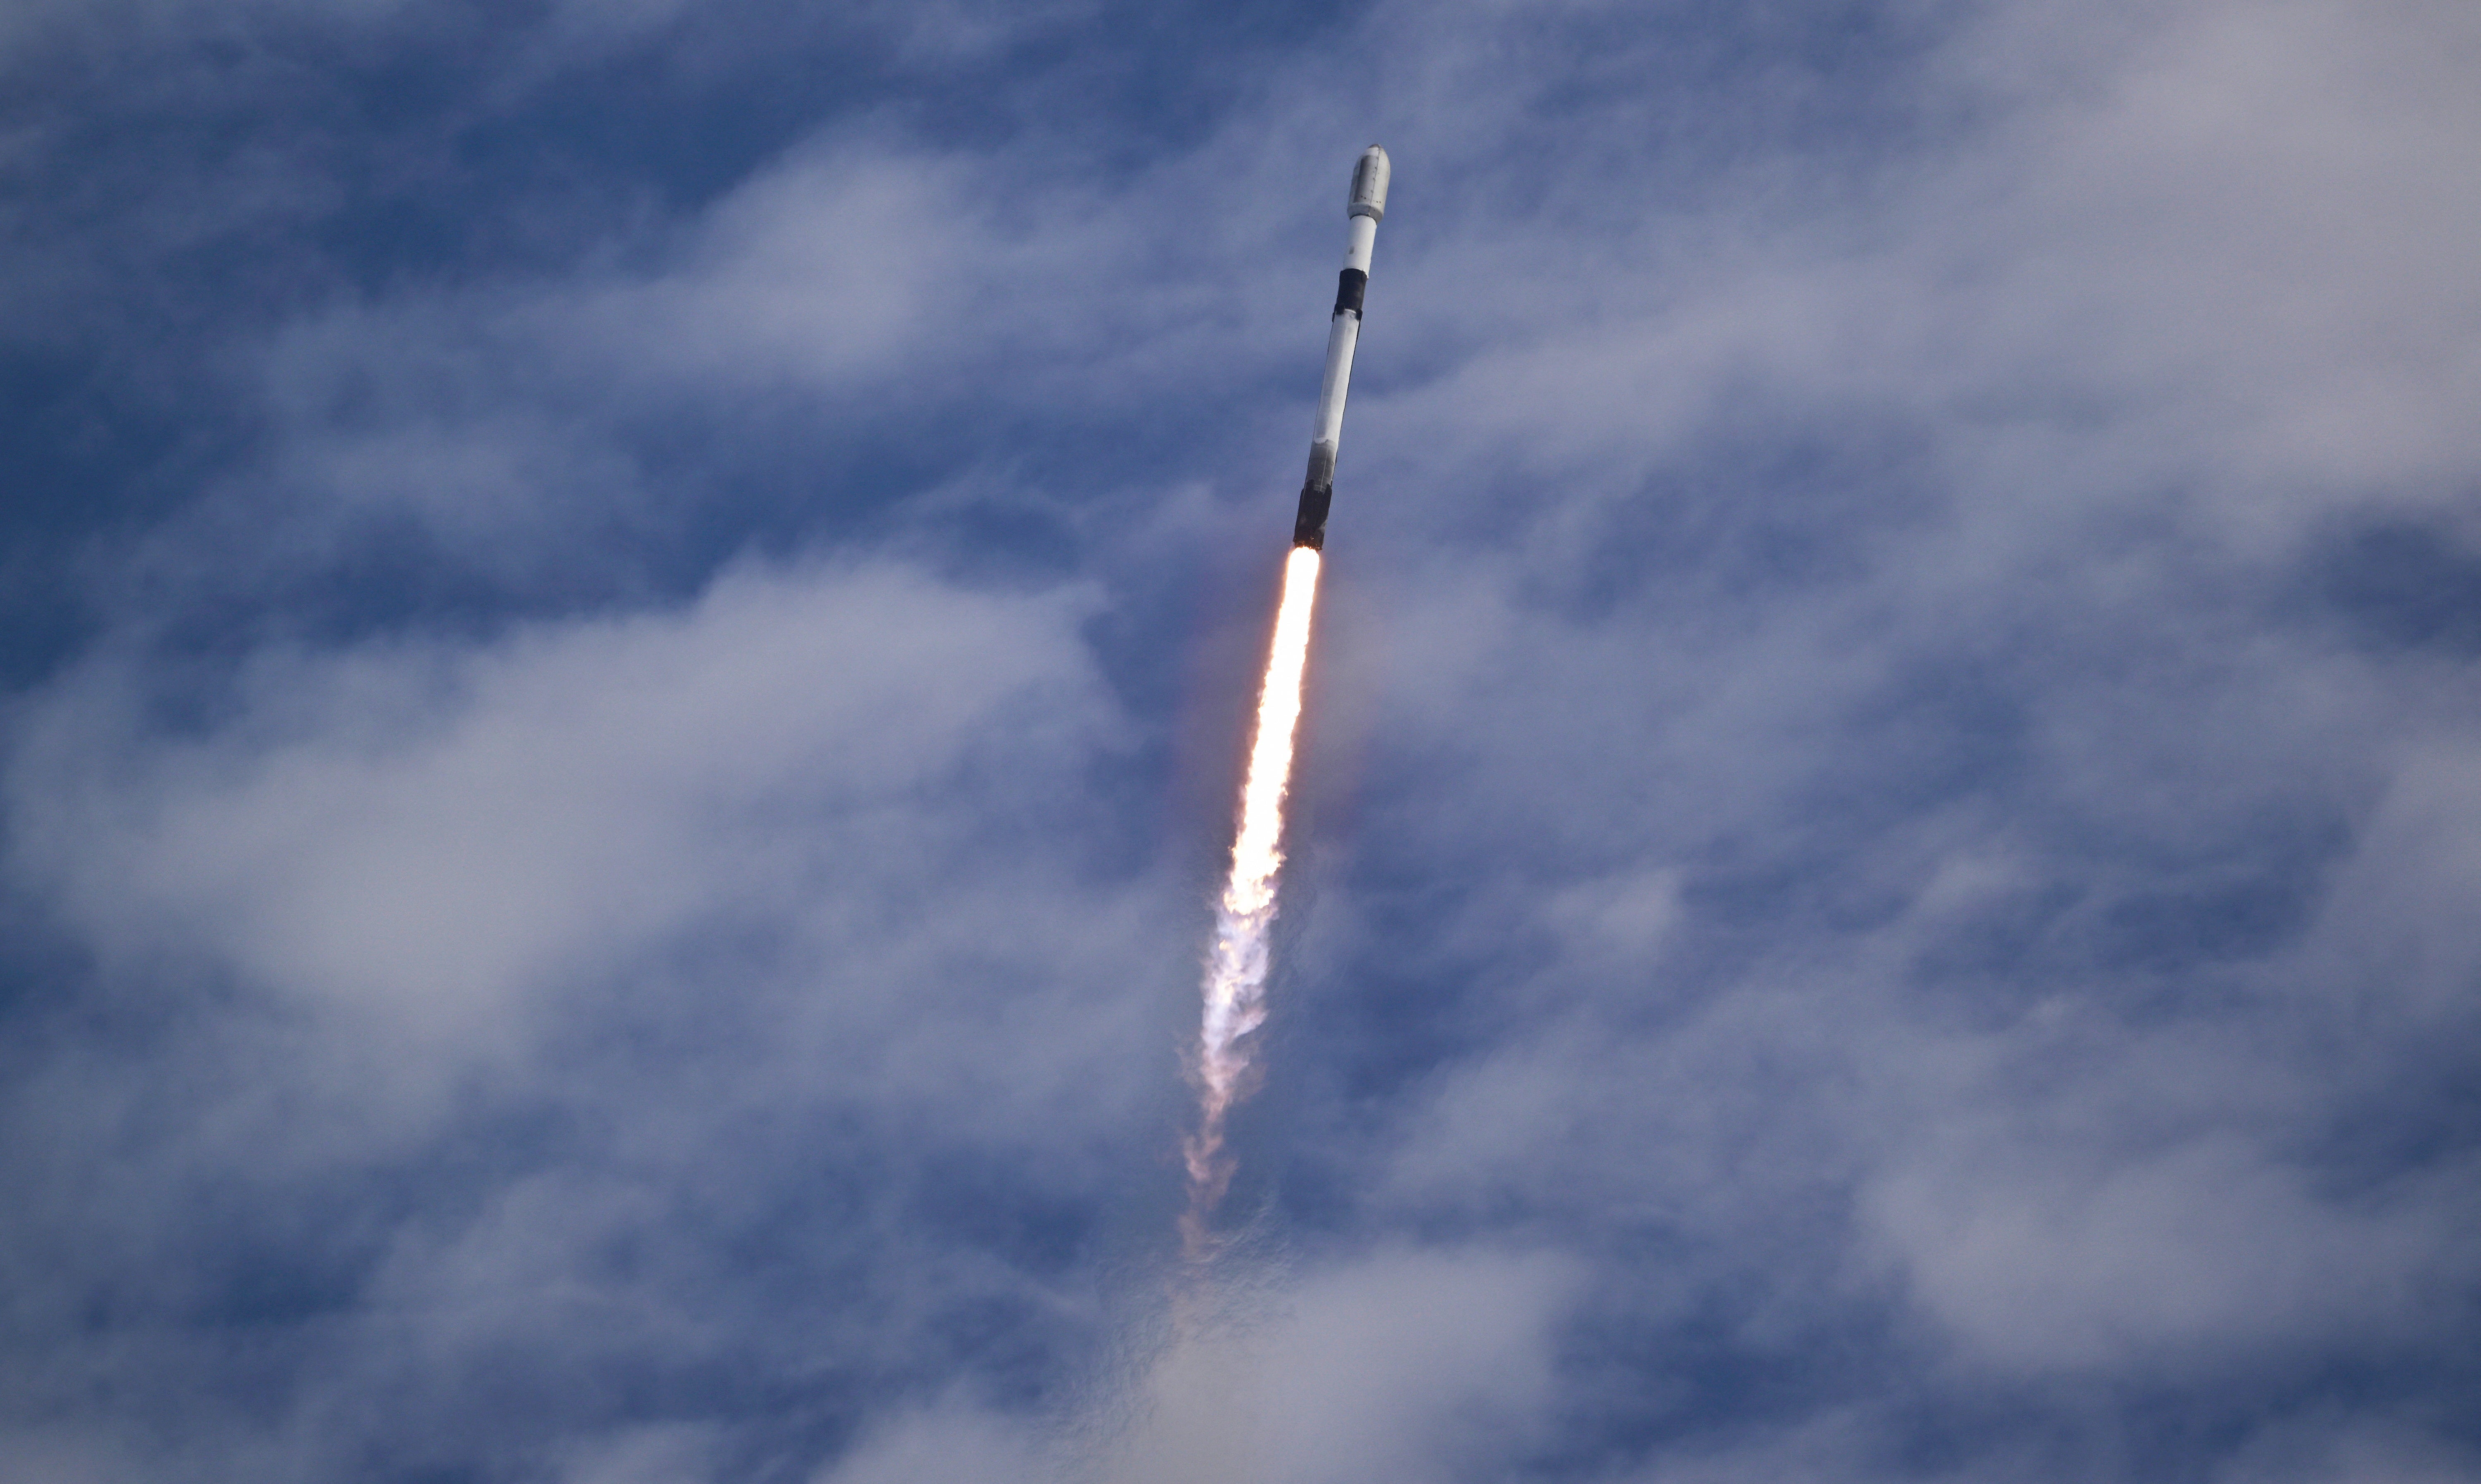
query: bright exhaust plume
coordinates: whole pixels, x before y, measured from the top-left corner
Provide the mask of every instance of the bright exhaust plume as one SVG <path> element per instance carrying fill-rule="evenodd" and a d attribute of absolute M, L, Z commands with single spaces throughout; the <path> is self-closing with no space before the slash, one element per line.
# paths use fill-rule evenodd
<path fill-rule="evenodd" d="M 1290 551 L 1270 652 L 1260 691 L 1253 740 L 1243 782 L 1230 872 L 1218 902 L 1213 945 L 1205 967 L 1201 1034 L 1193 1072 L 1201 1093 L 1197 1131 L 1183 1144 L 1190 1197 L 1182 1225 L 1186 1252 L 1194 1260 L 1210 1252 L 1210 1221 L 1231 1180 L 1234 1163 L 1224 1148 L 1229 1110 L 1253 1085 L 1252 1049 L 1246 1039 L 1265 1022 L 1270 930 L 1276 910 L 1284 819 L 1320 560 L 1319 550 L 1297 545 Z"/>

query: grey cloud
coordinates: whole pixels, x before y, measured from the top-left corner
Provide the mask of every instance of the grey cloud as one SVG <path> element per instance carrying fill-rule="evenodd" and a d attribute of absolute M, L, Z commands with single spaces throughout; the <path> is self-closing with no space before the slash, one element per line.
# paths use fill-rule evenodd
<path fill-rule="evenodd" d="M 2327 1480 L 2337 1484 L 2354 1484 L 2365 1480 L 2404 1480 L 2416 1484 L 2470 1478 L 2475 1461 L 2468 1451 L 2442 1446 L 2415 1427 L 2385 1421 L 2337 1425 L 2331 1418 L 2314 1418 L 2273 1427 L 2215 1477 L 2219 1481 Z"/>
<path fill-rule="evenodd" d="M 667 385 L 763 386 L 780 379 L 830 389 L 897 370 L 922 349 L 951 350 L 964 330 L 953 300 L 960 255 L 979 247 L 988 231 L 959 163 L 919 151 L 846 146 L 783 162 L 715 205 L 670 270 L 580 293 L 563 284 L 520 306 L 508 339 L 571 361 L 571 375 L 648 374 Z"/>
<path fill-rule="evenodd" d="M 964 1484 L 998 1478 L 1036 1478 L 1046 1476 L 1041 1442 L 1003 1417 L 957 1403 L 945 1408 L 898 1419 L 865 1441 L 834 1468 L 817 1474 L 817 1484 Z"/>
<path fill-rule="evenodd" d="M 938 848 L 931 841 L 888 833 L 917 794 L 968 768 L 980 732 L 1005 725 L 1019 747 L 1070 743 L 1097 714 L 1092 679 L 1067 630 L 1076 609 L 1055 598 L 1011 601 L 941 591 L 899 571 L 729 576 L 689 612 L 581 623 L 519 635 L 482 656 L 392 648 L 329 660 L 271 656 L 255 667 L 230 730 L 152 757 L 104 678 L 68 693 L 45 719 L 16 775 L 21 870 L 61 883 L 69 911 L 98 944 L 173 942 L 199 947 L 291 1000 L 358 1005 L 423 1038 L 498 1031 L 530 993 L 627 961 L 714 914 L 781 911 L 860 860 Z M 144 770 L 135 778 L 90 772 L 98 757 Z"/>
<path fill-rule="evenodd" d="M 1545 1423 L 1554 1382 L 1551 1368 L 1554 1328 L 1574 1296 L 1580 1275 L 1559 1260 L 1472 1251 L 1387 1251 L 1287 1283 L 1263 1300 L 1268 1307 L 1178 1338 L 1149 1367 L 1136 1389 L 1135 1419 L 1104 1449 L 1104 1476 L 1119 1484 L 1179 1479 L 1319 1481 L 1459 1471 L 1468 1457 L 1520 1451 Z"/>
<path fill-rule="evenodd" d="M 897 567 L 744 568 L 685 609 L 535 626 L 480 648 L 421 643 L 263 656 L 216 722 L 184 738 L 152 729 L 144 670 L 90 672 L 47 697 L 13 764 L 14 871 L 77 924 L 119 995 L 190 1030 L 177 1045 L 65 1054 L 13 1089 L 11 1117 L 50 1131 L 15 1162 L 102 1160 L 111 1177 L 59 1185 L 18 1220 L 8 1253 L 20 1328 L 58 1336 L 47 1394 L 71 1395 L 91 1367 L 193 1408 L 273 1384 L 274 1417 L 182 1466 L 215 1477 L 390 1467 L 555 1439 L 588 1474 L 709 1449 L 725 1473 L 748 1438 L 716 1435 L 708 1398 L 661 1439 L 634 1432 L 609 1410 L 636 1387 L 703 1397 L 736 1369 L 785 1363 L 899 1377 L 1009 1314 L 1072 1336 L 1092 1323 L 1085 1283 L 1056 1264 L 1091 1221 L 1082 1190 L 1126 1148 L 1144 1167 L 1172 1084 L 1175 1022 L 1130 987 L 1182 976 L 1181 914 L 1153 882 L 1087 865 L 1047 820 L 1122 728 L 1073 632 L 1091 600 L 1074 591 L 1005 597 L 951 589 Z M 758 1254 L 811 1234 L 760 1266 L 810 1290 L 778 1308 L 766 1363 L 708 1305 L 737 1285 L 682 1220 Z M 268 1361 L 207 1379 L 208 1356 L 250 1330 L 287 1337 Z M 72 1341 L 81 1305 L 121 1314 L 118 1361 Z M 222 1319 L 233 1284 L 263 1289 L 271 1317 Z M 403 1210 L 391 1192 L 410 1165 L 434 1198 Z M 374 1431 L 363 1409 L 384 1394 L 393 1419 Z"/>
<path fill-rule="evenodd" d="M 1869 1224 L 1899 1259 L 1917 1298 L 1985 1359 L 2008 1366 L 2122 1367 L 2150 1361 L 2189 1367 L 2276 1361 L 2301 1346 L 2332 1347 L 2340 1330 L 2382 1350 L 2416 1339 L 2439 1340 L 2425 1312 L 2431 1294 L 2459 1288 L 2471 1277 L 2452 1256 L 2450 1232 L 2462 1223 L 2466 1171 L 2445 1172 L 2444 1186 L 2344 1203 L 2318 1197 L 2302 1176 L 2225 1134 L 2154 1153 L 2117 1155 L 2103 1173 L 2076 1169 L 2086 1157 L 2072 1141 L 2016 1138 L 1931 1170 L 1890 1171 L 1867 1194 Z"/>
<path fill-rule="evenodd" d="M 1397 426 L 1433 453 L 1406 466 L 1418 489 L 1473 487 L 1445 472 L 1456 464 L 1513 467 L 1575 491 L 1626 491 L 1632 477 L 1695 452 L 1693 440 L 1750 390 L 1811 417 L 1935 417 L 1941 470 L 1977 497 L 1962 514 L 1989 537 L 2013 525 L 2029 541 L 2100 509 L 2193 488 L 2219 538 L 2277 548 L 2339 501 L 2439 502 L 2475 456 L 2447 408 L 2467 402 L 2473 299 L 2456 265 L 2481 229 L 2452 181 L 2468 92 L 2446 83 L 2468 38 L 2460 13 L 2435 7 L 2396 7 L 2384 26 L 2340 7 L 2198 7 L 2141 25 L 2102 58 L 1997 66 L 2041 8 L 1997 9 L 1926 70 L 1923 86 L 1992 107 L 1993 73 L 2002 77 L 1998 125 L 1885 160 L 1859 198 L 1822 178 L 1764 187 L 1816 191 L 1816 210 L 1770 217 L 1732 196 L 1684 221 L 1666 212 L 1581 237 L 1588 249 L 1632 248 L 1644 268 L 1596 261 L 1583 279 L 1510 273 L 1498 304 L 1529 312 L 1530 325 L 1359 425 L 1364 449 Z M 1471 299 L 1450 278 L 1482 267 L 1471 244 L 1450 258 L 1394 264 L 1408 316 Z M 1554 503 L 1568 521 L 1593 507 L 1573 495 Z M 1486 233 L 1527 234 L 1530 223 L 1502 219 Z"/>

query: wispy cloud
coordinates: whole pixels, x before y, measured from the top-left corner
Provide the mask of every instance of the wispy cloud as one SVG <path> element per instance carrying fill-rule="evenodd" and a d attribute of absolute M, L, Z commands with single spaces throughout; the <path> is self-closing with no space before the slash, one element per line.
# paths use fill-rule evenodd
<path fill-rule="evenodd" d="M 1371 8 L 1313 14 L 578 7 L 485 25 L 442 7 L 54 10 L 0 37 L 12 65 L 105 81 L 26 93 L 6 149 L 36 188 L 12 219 L 10 363 L 42 415 L 10 425 L 30 638 L 8 713 L 8 894 L 0 1464 L 35 1478 L 1209 1478 L 2441 1480 L 2471 1473 L 2475 998 L 2474 445 L 2476 30 L 2456 6 L 2452 5 Z M 1178 1199 L 1179 1069 L 1237 737 L 1281 539 L 1350 156 L 1376 138 L 1399 164 L 1341 475 L 1264 1089 L 1234 1126 L 1257 1253 L 1224 1328 L 1177 1343 L 1159 1272 Z"/>

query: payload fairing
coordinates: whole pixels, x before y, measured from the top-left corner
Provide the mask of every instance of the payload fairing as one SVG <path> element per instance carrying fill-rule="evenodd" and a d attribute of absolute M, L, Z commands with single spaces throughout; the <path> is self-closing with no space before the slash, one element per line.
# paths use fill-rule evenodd
<path fill-rule="evenodd" d="M 1391 166 L 1385 150 L 1373 144 L 1361 155 L 1353 174 L 1347 212 L 1347 247 L 1331 322 L 1323 380 L 1315 417 L 1307 476 L 1300 497 L 1293 539 L 1294 546 L 1321 549 L 1333 490 L 1333 480 L 1347 386 L 1355 351 L 1376 228 L 1384 214 Z"/>

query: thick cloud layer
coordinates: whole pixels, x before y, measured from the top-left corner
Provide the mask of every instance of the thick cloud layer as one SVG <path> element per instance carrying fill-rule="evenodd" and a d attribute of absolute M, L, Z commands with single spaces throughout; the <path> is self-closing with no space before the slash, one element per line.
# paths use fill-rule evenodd
<path fill-rule="evenodd" d="M 741 1480 L 2109 1479 L 2287 1484 L 2476 1478 L 2481 1191 L 2481 707 L 2479 194 L 2481 24 L 2451 4 L 1176 8 L 100 3 L 51 1 L 3 21 L 9 503 L 0 1473 L 35 1480 Z M 1210 1280 L 1176 1271 L 1181 1051 L 1316 368 L 1350 158 L 1373 138 L 1397 158 L 1334 519 L 1265 1088 L 1240 1116 L 1233 1254 Z"/>

